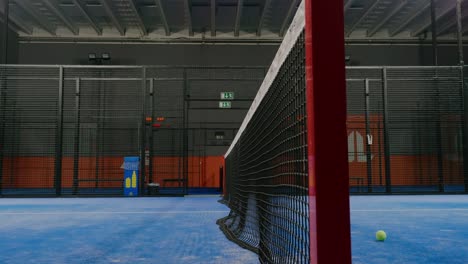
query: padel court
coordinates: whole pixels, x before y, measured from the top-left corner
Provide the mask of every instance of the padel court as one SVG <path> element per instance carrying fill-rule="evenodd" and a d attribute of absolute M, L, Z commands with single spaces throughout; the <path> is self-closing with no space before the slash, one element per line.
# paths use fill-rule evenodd
<path fill-rule="evenodd" d="M 0 0 L 0 263 L 214 263 L 345 264 L 468 263 L 468 69 L 464 62 L 468 6 L 463 0 L 436 1 L 358 0 L 332 1 L 290 0 Z"/>

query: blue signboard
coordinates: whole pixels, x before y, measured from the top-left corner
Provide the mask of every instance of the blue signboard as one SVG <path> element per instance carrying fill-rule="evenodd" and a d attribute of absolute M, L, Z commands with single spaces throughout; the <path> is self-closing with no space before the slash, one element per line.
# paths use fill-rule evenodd
<path fill-rule="evenodd" d="M 124 195 L 127 196 L 138 196 L 138 189 L 139 167 L 139 157 L 124 157 L 124 163 L 123 167 L 124 171 Z"/>

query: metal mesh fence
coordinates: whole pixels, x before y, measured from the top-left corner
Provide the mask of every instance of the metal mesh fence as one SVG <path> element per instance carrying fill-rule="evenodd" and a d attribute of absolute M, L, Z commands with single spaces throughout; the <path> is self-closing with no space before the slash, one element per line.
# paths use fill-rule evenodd
<path fill-rule="evenodd" d="M 140 156 L 144 164 L 144 183 L 156 182 L 172 190 L 168 193 L 185 194 L 188 187 L 219 186 L 218 172 L 223 163 L 222 155 L 233 140 L 266 72 L 264 68 L 220 67 L 205 67 L 49 66 L 5 65 L 0 67 L 1 109 L 1 189 L 3 195 L 74 194 L 98 194 L 117 195 L 122 193 L 122 172 L 120 168 L 125 156 Z M 350 190 L 354 193 L 428 193 L 464 192 L 467 182 L 463 157 L 465 139 L 463 78 L 467 75 L 464 67 L 347 67 L 348 125 L 348 156 L 350 171 Z M 231 108 L 219 108 L 221 92 L 232 92 Z"/>
<path fill-rule="evenodd" d="M 75 67 L 64 68 L 64 93 L 63 128 L 62 183 L 61 187 L 64 194 L 121 194 L 123 189 L 121 164 L 125 156 L 139 156 L 141 152 L 140 138 L 143 134 L 143 126 L 142 121 L 144 104 L 142 104 L 145 89 L 142 85 L 142 67 L 110 68 L 103 67 L 97 68 Z"/>
<path fill-rule="evenodd" d="M 58 130 L 57 119 L 59 91 L 59 67 L 10 67 L 0 66 L 1 105 L 0 144 L 1 148 L 0 165 L 0 192 L 5 195 L 28 194 L 55 194 L 56 164 L 55 152 L 57 145 L 56 141 Z"/>
<path fill-rule="evenodd" d="M 393 193 L 434 192 L 463 192 L 465 181 L 463 174 L 463 92 L 461 67 L 388 67 L 356 68 L 350 67 L 347 71 L 348 103 L 348 141 L 351 191 L 368 193 L 381 192 Z"/>
<path fill-rule="evenodd" d="M 221 67 L 111 66 L 47 66 L 5 65 L 0 68 L 1 110 L 2 120 L 0 162 L 2 169 L 0 195 L 122 195 L 123 181 L 122 163 L 125 156 L 139 156 L 141 161 L 140 168 L 140 190 L 145 194 L 146 183 L 160 183 L 160 194 L 179 195 L 188 193 L 187 186 L 196 187 L 208 186 L 219 189 L 219 169 L 224 163 L 222 155 L 232 140 L 265 72 L 262 67 Z M 241 110 L 217 109 L 220 100 L 220 91 L 230 91 L 241 96 L 231 102 Z"/>

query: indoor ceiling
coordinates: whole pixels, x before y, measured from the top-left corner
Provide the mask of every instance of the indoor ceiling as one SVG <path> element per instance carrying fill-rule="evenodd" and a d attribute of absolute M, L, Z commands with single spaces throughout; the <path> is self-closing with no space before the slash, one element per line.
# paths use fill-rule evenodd
<path fill-rule="evenodd" d="M 9 27 L 19 33 L 20 40 L 69 40 L 78 41 L 82 40 L 159 41 L 251 41 L 255 42 L 270 41 L 281 41 L 301 0 L 10 0 L 9 9 Z M 431 33 L 431 9 L 430 0 L 344 0 L 345 20 L 345 37 L 350 41 L 392 40 L 390 41 L 430 39 Z M 436 0 L 436 15 L 439 39 L 456 40 L 456 23 L 455 0 Z M 468 7 L 464 4 L 462 10 L 464 25 L 468 19 Z M 462 31 L 468 34 L 468 26 Z"/>

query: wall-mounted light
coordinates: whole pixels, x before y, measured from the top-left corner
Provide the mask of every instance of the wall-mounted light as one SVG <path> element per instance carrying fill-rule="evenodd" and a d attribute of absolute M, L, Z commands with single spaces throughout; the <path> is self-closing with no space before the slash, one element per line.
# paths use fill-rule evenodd
<path fill-rule="evenodd" d="M 96 53 L 89 53 L 88 55 L 88 59 L 91 64 L 99 65 L 103 64 L 104 61 L 110 61 L 111 59 L 110 53 L 102 53 L 101 57 L 97 57 Z"/>

